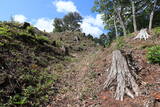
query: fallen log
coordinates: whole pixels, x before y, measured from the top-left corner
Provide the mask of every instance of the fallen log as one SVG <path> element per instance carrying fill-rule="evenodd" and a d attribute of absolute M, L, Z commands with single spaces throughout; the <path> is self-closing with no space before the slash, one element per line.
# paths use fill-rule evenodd
<path fill-rule="evenodd" d="M 136 82 L 137 77 L 138 77 L 136 73 L 132 70 L 130 70 L 130 68 L 129 63 L 125 57 L 126 56 L 123 56 L 120 50 L 115 50 L 114 52 L 113 50 L 112 63 L 110 69 L 108 70 L 109 74 L 106 81 L 105 81 L 104 85 L 104 89 L 109 89 L 114 87 L 115 92 L 115 96 L 114 96 L 116 100 L 120 100 L 123 101 L 124 97 L 125 94 L 132 98 L 134 98 L 134 97 L 139 95 L 140 94 L 140 90 L 137 83 Z"/>

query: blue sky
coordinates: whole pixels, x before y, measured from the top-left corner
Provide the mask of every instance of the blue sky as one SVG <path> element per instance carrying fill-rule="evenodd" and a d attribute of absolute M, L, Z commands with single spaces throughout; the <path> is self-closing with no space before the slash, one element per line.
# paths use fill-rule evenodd
<path fill-rule="evenodd" d="M 1 6 L 0 13 L 0 20 L 4 21 L 5 20 L 10 20 L 12 15 L 12 17 L 15 19 L 13 20 L 21 22 L 27 21 L 31 23 L 35 26 L 39 28 L 41 30 L 45 30 L 49 32 L 53 29 L 52 23 L 53 23 L 54 18 L 58 17 L 59 18 L 63 17 L 63 16 L 69 12 L 77 11 L 78 12 L 84 17 L 83 22 L 81 25 L 82 31 L 88 34 L 90 33 L 91 34 L 96 37 L 97 37 L 102 33 L 104 32 L 103 27 L 104 26 L 101 19 L 101 15 L 96 13 L 91 12 L 91 8 L 92 8 L 94 4 L 94 0 L 0 0 L 0 8 Z"/>

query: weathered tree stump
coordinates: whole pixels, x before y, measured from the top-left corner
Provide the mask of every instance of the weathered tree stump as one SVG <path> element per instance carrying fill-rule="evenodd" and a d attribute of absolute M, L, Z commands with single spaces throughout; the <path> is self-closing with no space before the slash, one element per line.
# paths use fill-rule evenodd
<path fill-rule="evenodd" d="M 147 33 L 147 29 L 141 29 L 139 33 L 138 34 L 134 39 L 141 39 L 139 40 L 143 39 L 146 40 L 151 36 Z"/>
<path fill-rule="evenodd" d="M 114 52 L 113 50 L 112 63 L 112 64 L 109 70 L 109 74 L 106 81 L 105 81 L 104 85 L 104 89 L 108 89 L 114 87 L 115 91 L 115 99 L 118 100 L 119 100 L 123 101 L 124 97 L 125 94 L 131 97 L 131 98 L 135 98 L 134 97 L 139 95 L 140 94 L 140 90 L 136 82 L 137 74 L 131 70 L 130 71 L 129 62 L 127 60 L 122 54 L 120 50 L 115 50 Z"/>

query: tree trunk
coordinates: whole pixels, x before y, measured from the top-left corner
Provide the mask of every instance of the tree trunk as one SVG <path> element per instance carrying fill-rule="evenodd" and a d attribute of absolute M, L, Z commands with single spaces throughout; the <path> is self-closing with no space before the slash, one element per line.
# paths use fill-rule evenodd
<path fill-rule="evenodd" d="M 133 22 L 134 32 L 137 32 L 137 26 L 136 22 L 135 9 L 135 4 L 133 0 L 131 0 L 132 10 Z"/>
<path fill-rule="evenodd" d="M 157 0 L 154 0 L 154 5 L 150 15 L 149 27 L 149 31 L 151 31 L 152 27 L 153 18 L 155 9 L 156 8 Z"/>
<path fill-rule="evenodd" d="M 118 15 L 119 22 L 123 30 L 124 37 L 125 36 L 126 36 L 127 33 L 126 30 L 124 23 L 121 16 L 120 10 L 116 8 L 115 4 L 113 4 L 115 13 Z M 121 8 L 121 7 L 120 6 L 120 8 Z"/>
<path fill-rule="evenodd" d="M 141 39 L 139 40 L 144 39 L 146 40 L 151 36 L 147 33 L 147 29 L 141 29 L 139 33 L 138 34 L 134 39 Z"/>
<path fill-rule="evenodd" d="M 116 34 L 116 38 L 119 37 L 118 32 L 116 21 L 116 18 L 114 14 L 114 25 Z"/>
<path fill-rule="evenodd" d="M 126 29 L 124 23 L 120 14 L 120 11 L 118 9 L 117 13 L 118 11 L 118 15 L 120 23 L 122 27 L 124 36 L 126 36 L 127 32 L 126 34 Z"/>
<path fill-rule="evenodd" d="M 129 63 L 130 65 L 130 63 L 122 54 L 120 50 L 115 50 L 117 51 L 113 51 L 112 62 L 111 68 L 109 70 L 109 74 L 106 81 L 105 81 L 104 85 L 104 89 L 108 89 L 112 87 L 114 87 L 115 91 L 115 98 L 116 100 L 120 100 L 123 101 L 124 97 L 125 94 L 131 97 L 132 98 L 134 98 L 134 96 L 138 96 L 140 93 L 140 91 L 138 86 L 136 82 L 137 74 L 131 70 Z"/>

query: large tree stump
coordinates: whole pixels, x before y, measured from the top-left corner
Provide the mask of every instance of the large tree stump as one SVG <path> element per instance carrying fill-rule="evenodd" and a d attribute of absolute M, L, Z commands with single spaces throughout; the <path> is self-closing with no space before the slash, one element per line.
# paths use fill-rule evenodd
<path fill-rule="evenodd" d="M 146 40 L 151 36 L 147 33 L 147 29 L 145 28 L 146 29 L 141 29 L 139 33 L 138 34 L 134 39 L 140 39 L 141 40 L 142 39 Z"/>
<path fill-rule="evenodd" d="M 104 89 L 108 89 L 114 87 L 115 91 L 115 99 L 117 100 L 121 100 L 122 102 L 125 94 L 126 94 L 132 98 L 134 98 L 134 97 L 139 95 L 140 93 L 139 87 L 138 86 L 136 82 L 137 74 L 131 70 L 130 71 L 129 62 L 127 60 L 122 54 L 120 50 L 115 50 L 117 51 L 113 51 L 112 62 L 111 68 L 107 71 L 109 71 L 109 75 L 108 75 L 107 79 L 104 84 Z"/>

